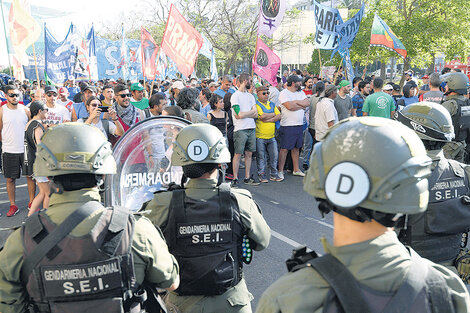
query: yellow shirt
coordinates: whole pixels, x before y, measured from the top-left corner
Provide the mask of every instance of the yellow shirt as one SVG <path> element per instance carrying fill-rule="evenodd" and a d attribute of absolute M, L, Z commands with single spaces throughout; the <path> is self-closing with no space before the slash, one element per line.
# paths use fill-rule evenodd
<path fill-rule="evenodd" d="M 264 113 L 262 107 L 260 106 L 262 106 L 267 110 L 271 111 L 274 104 L 273 104 L 269 101 L 265 104 L 264 104 L 259 101 L 256 102 L 256 106 L 258 113 L 258 118 L 256 122 L 256 138 L 265 139 L 270 139 L 274 137 L 275 135 L 275 122 L 263 122 L 259 117 Z M 277 107 L 274 107 L 274 112 L 276 115 L 280 114 L 280 113 Z"/>

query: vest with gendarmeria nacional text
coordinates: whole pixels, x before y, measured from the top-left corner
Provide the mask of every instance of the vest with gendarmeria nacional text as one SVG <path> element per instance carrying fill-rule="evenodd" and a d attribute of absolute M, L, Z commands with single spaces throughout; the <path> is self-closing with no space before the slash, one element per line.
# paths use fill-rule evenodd
<path fill-rule="evenodd" d="M 135 220 L 131 214 L 114 214 L 112 209 L 107 209 L 101 215 L 98 221 L 89 234 L 79 237 L 68 235 L 46 254 L 29 276 L 22 278 L 30 299 L 30 305 L 34 306 L 34 312 L 124 312 L 124 299 L 129 292 L 136 289 L 132 255 L 130 251 Z M 28 218 L 22 230 L 24 250 L 25 261 L 40 242 L 57 227 L 44 212 L 39 212 Z"/>
<path fill-rule="evenodd" d="M 172 197 L 167 225 L 163 231 L 170 251 L 176 258 L 180 266 L 180 287 L 175 291 L 180 295 L 184 296 L 191 295 L 199 295 L 210 296 L 222 294 L 241 280 L 242 274 L 242 264 L 241 251 L 243 234 L 239 210 L 236 200 L 231 196 L 229 184 L 221 184 L 218 188 L 218 194 L 211 198 L 203 201 L 186 197 L 184 189 L 174 190 Z"/>

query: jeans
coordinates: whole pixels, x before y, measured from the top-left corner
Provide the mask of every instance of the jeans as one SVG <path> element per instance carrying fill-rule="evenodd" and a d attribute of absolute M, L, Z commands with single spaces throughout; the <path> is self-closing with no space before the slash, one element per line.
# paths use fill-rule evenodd
<path fill-rule="evenodd" d="M 313 143 L 314 145 L 314 139 L 312 142 L 312 137 L 309 131 L 309 128 L 308 128 L 304 130 L 303 135 L 303 148 L 300 156 L 303 160 L 303 164 L 309 166 L 309 160 L 312 149 Z"/>
<path fill-rule="evenodd" d="M 257 154 L 258 155 L 257 159 L 258 175 L 266 177 L 266 164 L 269 157 L 270 176 L 273 177 L 277 176 L 278 172 L 277 168 L 278 158 L 278 151 L 277 142 L 275 138 L 267 139 L 256 138 Z"/>

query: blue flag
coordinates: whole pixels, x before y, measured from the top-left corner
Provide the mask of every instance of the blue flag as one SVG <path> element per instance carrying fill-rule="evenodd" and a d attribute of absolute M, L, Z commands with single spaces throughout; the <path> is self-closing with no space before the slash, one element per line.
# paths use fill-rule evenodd
<path fill-rule="evenodd" d="M 64 40 L 60 42 L 56 41 L 45 25 L 45 72 L 48 78 L 55 84 L 60 84 L 65 82 L 66 80 L 74 78 L 74 70 L 77 46 L 76 40 L 77 34 L 72 23 Z"/>
<path fill-rule="evenodd" d="M 342 50 L 343 53 L 352 46 L 354 40 L 358 32 L 362 18 L 364 14 L 365 5 L 362 3 L 361 9 L 351 18 L 347 21 L 342 24 L 336 25 L 335 29 L 337 34 L 339 34 L 339 42 L 336 48 L 333 49 L 332 53 L 331 58 L 333 58 L 336 52 Z"/>
<path fill-rule="evenodd" d="M 113 41 L 98 37 L 95 37 L 95 49 L 98 67 L 98 75 L 99 79 L 103 79 L 107 78 L 116 80 L 123 77 L 121 58 L 122 41 Z M 126 45 L 128 57 L 127 56 L 128 64 L 128 77 L 132 80 L 142 79 L 140 44 L 140 40 L 126 40 Z"/>

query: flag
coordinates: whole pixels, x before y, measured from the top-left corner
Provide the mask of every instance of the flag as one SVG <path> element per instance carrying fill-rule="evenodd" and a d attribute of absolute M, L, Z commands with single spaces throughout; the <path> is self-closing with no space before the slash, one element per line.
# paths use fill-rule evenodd
<path fill-rule="evenodd" d="M 269 37 L 272 37 L 274 31 L 278 28 L 281 23 L 285 13 L 286 9 L 286 4 L 287 0 L 261 0 L 260 6 L 258 26 L 258 35 L 263 34 Z"/>
<path fill-rule="evenodd" d="M 158 47 L 150 33 L 143 27 L 141 27 L 141 42 L 142 64 L 142 68 L 144 77 L 150 80 L 154 80 L 156 76 L 156 60 L 158 51 Z"/>
<path fill-rule="evenodd" d="M 200 49 L 203 43 L 202 35 L 189 23 L 185 19 L 172 3 L 170 10 L 161 45 L 162 49 L 168 57 L 176 63 L 178 69 L 184 76 L 189 77 L 193 71 L 196 60 Z"/>
<path fill-rule="evenodd" d="M 338 35 L 339 33 L 339 42 L 337 47 L 332 51 L 331 60 L 334 56 L 340 49 L 344 55 L 347 49 L 351 48 L 354 40 L 358 32 L 362 18 L 364 14 L 365 5 L 362 3 L 361 9 L 351 18 L 342 24 L 336 25 L 335 30 Z"/>
<path fill-rule="evenodd" d="M 215 55 L 215 51 L 210 41 L 202 34 L 201 35 L 203 39 L 203 43 L 200 50 L 199 49 L 199 54 L 201 54 L 206 57 L 210 59 L 211 61 L 210 67 L 211 77 L 214 81 L 217 81 L 218 79 L 217 69 L 216 64 Z"/>
<path fill-rule="evenodd" d="M 122 23 L 121 32 L 121 44 L 120 51 L 121 57 L 119 66 L 121 69 L 123 78 L 126 80 L 129 78 L 128 75 L 128 69 L 127 50 L 127 46 L 125 40 L 124 23 Z"/>
<path fill-rule="evenodd" d="M 76 52 L 76 59 L 74 69 L 74 75 L 77 80 L 90 80 L 90 70 L 89 57 L 88 48 L 86 40 L 82 38 L 79 46 L 77 47 Z"/>
<path fill-rule="evenodd" d="M 163 51 L 163 49 L 160 49 L 158 55 L 156 69 L 156 77 L 162 80 L 163 80 L 166 78 L 166 74 L 168 65 L 167 58 Z"/>
<path fill-rule="evenodd" d="M 96 49 L 95 36 L 94 27 L 93 24 L 87 36 L 88 55 L 89 57 L 89 74 L 91 79 L 94 80 L 98 80 L 98 71 L 97 62 Z"/>
<path fill-rule="evenodd" d="M 343 24 L 343 21 L 338 10 L 338 9 L 326 6 L 313 1 L 313 6 L 316 24 L 315 44 L 316 48 L 321 49 L 329 50 L 334 49 L 338 46 L 339 42 L 339 35 L 336 31 L 335 27 L 338 25 Z"/>
<path fill-rule="evenodd" d="M 218 81 L 218 75 L 215 56 L 215 51 L 213 50 L 212 52 L 210 68 L 211 74 L 211 79 L 215 81 Z"/>
<path fill-rule="evenodd" d="M 9 17 L 9 25 L 11 42 L 15 52 L 18 61 L 22 64 L 27 65 L 28 63 L 28 57 L 25 50 L 34 43 L 39 37 L 41 33 L 41 26 L 36 22 L 25 8 L 28 8 L 26 0 L 21 4 L 19 0 L 13 0 L 10 8 Z"/>
<path fill-rule="evenodd" d="M 404 60 L 406 58 L 407 54 L 406 48 L 389 27 L 376 13 L 375 15 L 371 31 L 370 45 L 383 47 L 395 52 L 401 56 Z"/>
<path fill-rule="evenodd" d="M 268 81 L 272 86 L 277 86 L 277 78 L 276 78 L 281 62 L 280 58 L 275 54 L 258 36 L 257 43 L 257 49 L 255 53 L 253 65 L 253 71 L 260 76 Z"/>

